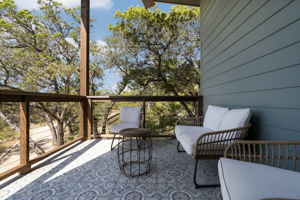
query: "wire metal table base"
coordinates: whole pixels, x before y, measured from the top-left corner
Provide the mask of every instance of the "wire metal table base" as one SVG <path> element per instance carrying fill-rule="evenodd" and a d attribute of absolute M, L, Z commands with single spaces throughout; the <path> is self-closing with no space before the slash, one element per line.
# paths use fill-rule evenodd
<path fill-rule="evenodd" d="M 117 154 L 119 167 L 122 174 L 133 177 L 140 176 L 146 174 L 150 172 L 151 163 L 152 159 L 152 142 L 150 137 L 144 137 L 146 136 L 141 137 L 137 136 L 124 136 L 123 134 L 123 136 L 117 147 Z"/>

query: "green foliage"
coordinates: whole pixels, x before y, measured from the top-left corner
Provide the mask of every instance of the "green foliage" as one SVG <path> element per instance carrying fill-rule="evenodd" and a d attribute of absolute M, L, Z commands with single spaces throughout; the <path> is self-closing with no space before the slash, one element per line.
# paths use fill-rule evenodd
<path fill-rule="evenodd" d="M 109 29 L 112 33 L 112 36 L 106 39 L 108 46 L 105 52 L 106 64 L 107 68 L 117 68 L 122 75 L 124 80 L 127 80 L 128 86 L 132 89 L 145 90 L 141 93 L 147 94 L 164 95 L 195 95 L 199 94 L 199 90 L 200 76 L 199 72 L 200 64 L 200 49 L 199 20 L 200 10 L 196 8 L 191 8 L 183 6 L 174 6 L 169 13 L 165 13 L 159 9 L 151 10 L 147 10 L 142 7 L 130 7 L 126 12 L 117 11 L 115 15 L 117 22 L 115 25 L 109 25 Z"/>
<path fill-rule="evenodd" d="M 106 38 L 107 46 L 103 54 L 103 62 L 108 69 L 117 69 L 122 76 L 122 82 L 119 84 L 128 87 L 134 95 L 160 95 L 164 96 L 195 95 L 200 95 L 200 19 L 199 21 L 200 11 L 198 8 L 192 8 L 184 6 L 175 6 L 167 13 L 157 9 L 147 9 L 138 6 L 132 7 L 123 12 L 119 11 L 115 12 L 116 24 L 108 26 L 113 36 Z M 185 111 L 191 116 L 195 114 L 195 105 L 183 102 L 181 103 L 164 103 L 150 104 L 147 108 L 147 127 L 153 129 L 166 129 L 170 125 L 174 125 L 178 117 L 182 115 Z"/>
<path fill-rule="evenodd" d="M 54 0 L 38 0 L 39 11 L 31 11 L 24 9 L 18 9 L 13 0 L 0 0 L 0 43 L 1 47 L 0 58 L 0 87 L 6 89 L 63 94 L 79 94 L 79 64 L 80 60 L 79 56 L 80 38 L 80 10 L 77 8 L 64 8 L 61 3 Z M 43 103 L 34 103 L 30 106 L 39 110 L 34 113 L 37 116 L 44 119 L 43 121 L 49 120 L 66 128 L 71 123 L 68 119 L 74 119 L 79 110 L 75 107 L 66 105 L 62 103 L 57 104 Z M 103 73 L 99 62 L 96 58 L 100 53 L 100 48 L 96 41 L 91 41 L 91 53 L 93 58 L 90 63 L 91 90 L 96 91 L 100 85 Z M 54 134 L 57 134 L 57 138 L 63 138 L 63 130 L 57 128 Z"/>
<path fill-rule="evenodd" d="M 3 48 L 1 54 L 0 63 L 0 75 L 1 79 L 0 84 L 3 87 L 17 88 L 28 91 L 71 94 L 78 94 L 79 90 L 79 60 L 80 13 L 78 8 L 64 8 L 61 3 L 51 0 L 38 0 L 40 12 L 29 11 L 25 9 L 18 9 L 13 0 L 2 0 L 0 3 L 0 14 L 1 18 L 0 23 L 0 43 Z M 92 82 L 100 82 L 102 78 L 102 71 L 97 60 L 92 58 L 91 63 Z M 100 53 L 100 47 L 97 47 L 96 41 L 91 41 L 91 51 L 92 55 L 96 55 Z"/>
<path fill-rule="evenodd" d="M 17 142 L 19 134 L 16 131 L 12 130 L 0 117 L 0 155 L 3 151 L 4 153 L 8 147 L 13 144 Z"/>
<path fill-rule="evenodd" d="M 148 103 L 146 109 L 147 107 L 146 122 L 146 127 L 150 129 L 153 132 L 160 133 L 164 132 L 165 133 L 170 133 L 174 126 L 178 118 L 179 113 L 182 112 L 182 106 L 178 103 L 172 103 L 164 102 L 162 103 Z"/>
<path fill-rule="evenodd" d="M 18 133 L 17 133 L 13 130 L 9 128 L 9 127 L 4 121 L 0 119 L 0 141 L 1 143 L 10 141 L 15 140 L 18 138 Z"/>

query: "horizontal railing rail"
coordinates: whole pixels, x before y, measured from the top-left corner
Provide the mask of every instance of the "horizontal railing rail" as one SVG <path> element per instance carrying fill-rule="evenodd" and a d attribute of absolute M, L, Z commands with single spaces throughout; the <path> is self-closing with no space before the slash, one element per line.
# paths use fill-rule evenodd
<path fill-rule="evenodd" d="M 202 96 L 87 96 L 87 98 L 92 100 L 92 102 L 141 102 L 146 101 L 155 102 L 176 101 L 180 102 L 187 101 L 198 101 L 202 102 Z"/>
<path fill-rule="evenodd" d="M 85 96 L 73 95 L 56 94 L 44 93 L 29 92 L 17 91 L 12 91 L 0 90 L 0 102 L 20 102 L 25 100 L 25 99 L 30 102 L 81 102 L 85 100 L 86 98 Z"/>

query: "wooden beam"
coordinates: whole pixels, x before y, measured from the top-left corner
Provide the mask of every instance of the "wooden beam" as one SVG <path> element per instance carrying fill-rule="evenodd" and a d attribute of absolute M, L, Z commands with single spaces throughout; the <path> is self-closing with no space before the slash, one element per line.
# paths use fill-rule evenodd
<path fill-rule="evenodd" d="M 81 0 L 81 22 L 80 43 L 80 95 L 85 96 L 89 95 L 89 42 L 90 22 L 90 0 Z"/>
<path fill-rule="evenodd" d="M 200 0 L 153 0 L 156 2 L 166 3 L 173 4 L 177 4 L 191 6 L 195 6 L 200 7 Z"/>
<path fill-rule="evenodd" d="M 20 166 L 24 166 L 24 167 L 21 172 L 22 173 L 27 173 L 32 170 L 29 162 L 29 154 L 30 150 L 29 139 L 29 131 L 30 127 L 29 122 L 30 124 L 29 111 L 29 103 L 26 98 L 21 102 L 20 103 Z"/>
<path fill-rule="evenodd" d="M 142 0 L 143 3 L 146 9 L 150 8 L 154 6 L 155 6 L 155 4 L 153 0 Z"/>
<path fill-rule="evenodd" d="M 142 1 L 144 5 L 146 9 L 147 7 L 147 9 L 152 7 L 155 6 L 155 2 L 165 3 L 172 4 L 177 4 L 189 6 L 195 6 L 200 7 L 200 0 L 142 0 Z"/>
<path fill-rule="evenodd" d="M 80 95 L 84 96 L 88 96 L 89 94 L 89 43 L 90 21 L 90 0 L 81 0 L 81 23 L 80 44 Z M 80 114 L 80 132 L 84 140 L 87 139 L 88 132 L 88 128 L 87 124 L 88 122 L 87 118 L 88 114 L 87 107 L 87 100 L 85 100 L 85 101 L 81 103 Z"/>

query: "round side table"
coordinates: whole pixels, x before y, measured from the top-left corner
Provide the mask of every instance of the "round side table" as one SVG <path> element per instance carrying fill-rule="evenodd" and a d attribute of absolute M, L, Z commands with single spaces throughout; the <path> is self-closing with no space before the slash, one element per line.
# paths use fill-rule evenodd
<path fill-rule="evenodd" d="M 123 137 L 119 143 L 118 142 L 117 151 L 118 161 L 120 170 L 124 175 L 133 177 L 142 175 L 147 174 L 150 170 L 151 163 L 152 157 L 152 143 L 149 130 L 142 128 L 130 128 L 128 129 L 122 129 L 119 134 Z"/>

